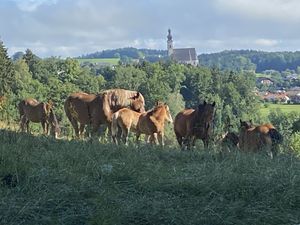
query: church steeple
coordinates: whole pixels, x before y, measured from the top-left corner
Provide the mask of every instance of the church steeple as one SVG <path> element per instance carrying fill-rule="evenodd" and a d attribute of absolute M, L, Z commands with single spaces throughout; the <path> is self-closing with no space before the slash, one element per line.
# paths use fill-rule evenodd
<path fill-rule="evenodd" d="M 172 38 L 171 31 L 172 30 L 168 29 L 167 44 L 168 56 L 171 56 L 173 53 L 173 42 Z"/>

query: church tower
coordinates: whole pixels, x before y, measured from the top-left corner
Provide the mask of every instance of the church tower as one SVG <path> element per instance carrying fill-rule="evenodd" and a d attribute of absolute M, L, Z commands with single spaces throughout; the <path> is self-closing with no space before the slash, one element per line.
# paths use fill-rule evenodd
<path fill-rule="evenodd" d="M 173 42 L 172 38 L 171 31 L 172 30 L 168 29 L 167 44 L 168 55 L 169 57 L 173 55 Z"/>

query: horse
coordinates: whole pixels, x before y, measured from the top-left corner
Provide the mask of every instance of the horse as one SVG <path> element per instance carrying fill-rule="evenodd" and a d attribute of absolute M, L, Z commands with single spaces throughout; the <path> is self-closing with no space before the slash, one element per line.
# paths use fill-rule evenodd
<path fill-rule="evenodd" d="M 22 131 L 25 132 L 23 131 L 29 132 L 29 123 L 30 121 L 36 123 L 41 123 L 43 130 L 44 134 L 49 134 L 49 125 L 51 126 L 50 133 L 54 135 L 57 139 L 60 133 L 60 129 L 58 121 L 54 112 L 53 105 L 54 104 L 50 101 L 46 103 L 42 102 L 38 102 L 36 99 L 30 98 L 28 98 L 23 100 L 18 104 L 18 106 L 20 117 L 20 126 Z"/>
<path fill-rule="evenodd" d="M 272 159 L 275 153 L 275 149 L 276 145 L 282 142 L 282 135 L 276 129 L 273 125 L 269 123 L 261 125 L 255 126 L 250 120 L 249 122 L 240 120 L 239 146 L 242 151 L 249 152 L 258 152 L 263 150 L 265 149 L 270 155 Z"/>
<path fill-rule="evenodd" d="M 65 112 L 75 131 L 76 138 L 79 138 L 83 136 L 85 125 L 91 125 L 92 133 L 95 134 L 98 130 L 101 124 L 108 125 L 109 130 L 112 119 L 112 114 L 122 108 L 127 107 L 139 112 L 144 112 L 145 108 L 144 107 L 145 103 L 143 95 L 139 92 L 122 89 L 111 89 L 95 94 L 89 94 L 82 92 L 73 93 L 65 100 L 64 107 Z M 78 129 L 78 122 L 80 126 Z"/>
<path fill-rule="evenodd" d="M 164 133 L 164 125 L 165 119 L 172 124 L 173 120 L 168 106 L 166 103 L 157 102 L 154 107 L 154 108 L 144 113 L 139 113 L 129 109 L 125 108 L 122 109 L 113 114 L 112 124 L 112 128 L 111 128 L 113 140 L 116 144 L 117 142 L 116 138 L 118 131 L 118 127 L 120 127 L 122 131 L 122 137 L 125 144 L 128 144 L 129 131 L 132 131 L 136 133 L 136 141 L 138 142 L 139 138 L 141 134 L 145 134 L 147 140 L 151 140 L 148 137 L 149 137 L 157 144 L 164 146 L 164 139 L 163 141 Z"/>
<path fill-rule="evenodd" d="M 213 127 L 213 122 L 215 107 L 215 102 L 208 104 L 205 100 L 202 105 L 200 103 L 196 109 L 186 109 L 178 113 L 175 118 L 174 125 L 174 131 L 178 142 L 180 146 L 181 146 L 183 150 L 186 146 L 189 151 L 191 145 L 195 146 L 196 139 L 200 139 L 203 141 L 205 148 L 207 148 L 212 131 Z"/>

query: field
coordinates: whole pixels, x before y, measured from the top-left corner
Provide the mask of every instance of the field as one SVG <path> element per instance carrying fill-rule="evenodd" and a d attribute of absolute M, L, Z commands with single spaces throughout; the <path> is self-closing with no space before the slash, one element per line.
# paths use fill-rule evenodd
<path fill-rule="evenodd" d="M 215 151 L 205 151 L 200 149 L 190 152 L 181 152 L 177 149 L 142 146 L 118 146 L 107 144 L 100 144 L 95 141 L 71 141 L 55 140 L 42 136 L 37 137 L 8 131 L 0 130 L 0 175 L 2 182 L 0 189 L 0 224 L 28 224 L 32 225 L 49 224 L 99 224 L 149 225 L 156 224 L 160 225 L 209 224 L 289 224 L 293 225 L 300 224 L 300 160 L 291 155 L 280 155 L 272 160 L 264 154 L 243 154 L 236 152 L 221 154 Z"/>
<path fill-rule="evenodd" d="M 297 105 L 278 104 L 267 104 L 268 107 L 267 108 L 262 105 L 261 110 L 260 110 L 263 116 L 266 116 L 271 112 L 269 111 L 279 109 L 284 113 L 296 112 L 300 113 L 300 106 L 299 104 Z"/>
<path fill-rule="evenodd" d="M 108 64 L 113 65 L 117 65 L 119 61 L 119 58 L 98 58 L 84 59 L 80 59 L 82 58 L 76 60 L 80 61 L 78 62 L 81 63 L 86 62 L 95 63 Z"/>

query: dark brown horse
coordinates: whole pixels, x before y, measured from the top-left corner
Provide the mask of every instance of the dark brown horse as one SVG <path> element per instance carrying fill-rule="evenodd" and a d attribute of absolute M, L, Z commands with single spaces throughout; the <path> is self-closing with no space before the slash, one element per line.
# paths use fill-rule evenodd
<path fill-rule="evenodd" d="M 164 128 L 165 120 L 172 123 L 173 121 L 168 105 L 164 103 L 157 102 L 154 108 L 144 113 L 139 113 L 129 109 L 125 108 L 122 109 L 113 114 L 112 127 L 112 136 L 115 143 L 117 143 L 116 137 L 118 132 L 118 127 L 122 128 L 122 136 L 125 144 L 128 144 L 128 139 L 129 131 L 132 131 L 136 133 L 137 142 L 141 134 L 145 134 L 148 141 L 148 136 L 152 136 L 151 140 L 156 144 L 164 145 Z"/>
<path fill-rule="evenodd" d="M 44 133 L 45 134 L 49 134 L 49 131 L 55 136 L 56 139 L 60 133 L 60 130 L 58 122 L 53 109 L 53 105 L 52 102 L 45 103 L 43 102 L 38 102 L 36 99 L 30 98 L 27 99 L 23 100 L 18 104 L 19 113 L 20 115 L 20 126 L 22 131 L 26 131 L 29 132 L 29 123 L 30 121 L 36 123 L 41 123 Z M 49 129 L 49 124 L 51 128 L 50 131 Z"/>
<path fill-rule="evenodd" d="M 254 152 L 258 152 L 264 150 L 266 150 L 271 156 L 272 158 L 275 153 L 277 153 L 275 151 L 276 145 L 282 142 L 282 137 L 281 135 L 272 124 L 268 123 L 268 124 L 259 125 L 257 126 L 253 125 L 252 121 L 249 122 L 240 120 L 240 127 L 239 142 L 239 146 L 242 151 Z"/>
<path fill-rule="evenodd" d="M 121 89 L 110 89 L 102 92 L 98 94 L 89 94 L 81 92 L 71 94 L 66 100 L 64 106 L 65 112 L 73 127 L 74 128 L 76 137 L 82 136 L 85 126 L 86 125 L 90 124 L 92 129 L 92 133 L 96 133 L 98 130 L 101 124 L 108 125 L 109 130 L 112 119 L 112 114 L 122 108 L 127 107 L 139 112 L 144 112 L 144 104 L 145 106 L 144 98 L 141 93 L 134 91 L 127 90 Z M 78 122 L 81 125 L 78 129 Z"/>
<path fill-rule="evenodd" d="M 194 147 L 196 139 L 201 139 L 203 142 L 205 147 L 208 147 L 209 140 L 212 132 L 213 126 L 213 120 L 215 108 L 215 102 L 212 104 L 207 104 L 205 100 L 203 104 L 199 104 L 196 109 L 186 109 L 178 113 L 175 118 L 174 125 L 174 129 L 176 136 L 178 142 L 181 147 L 187 147 L 189 150 L 192 144 Z"/>

